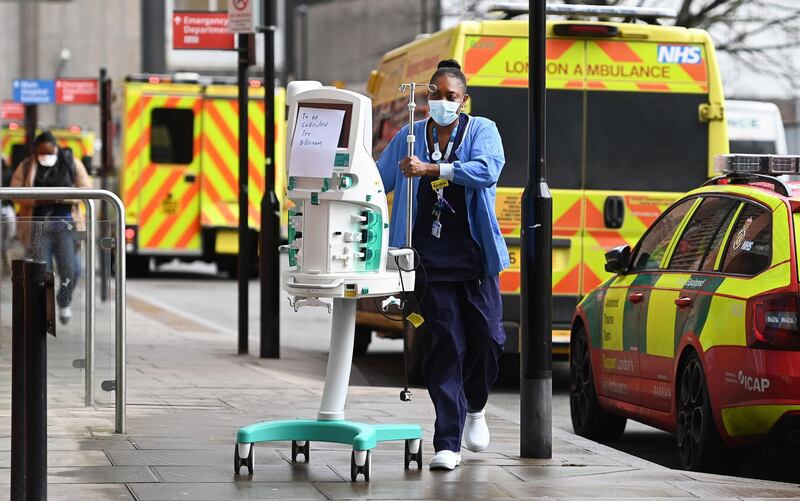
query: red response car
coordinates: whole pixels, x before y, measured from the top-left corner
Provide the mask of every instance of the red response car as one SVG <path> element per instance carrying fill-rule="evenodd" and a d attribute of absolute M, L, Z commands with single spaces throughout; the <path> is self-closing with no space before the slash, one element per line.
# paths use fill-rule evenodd
<path fill-rule="evenodd" d="M 620 437 L 628 417 L 676 433 L 683 466 L 693 470 L 714 469 L 724 462 L 725 448 L 758 444 L 770 439 L 800 444 L 800 298 L 797 245 L 800 234 L 800 184 L 791 184 L 800 172 L 800 156 L 726 155 L 717 158 L 718 169 L 725 173 L 693 191 L 671 206 L 648 230 L 633 250 L 624 246 L 607 253 L 607 270 L 617 274 L 593 291 L 578 305 L 572 328 L 570 361 L 572 422 L 576 434 L 606 441 Z"/>

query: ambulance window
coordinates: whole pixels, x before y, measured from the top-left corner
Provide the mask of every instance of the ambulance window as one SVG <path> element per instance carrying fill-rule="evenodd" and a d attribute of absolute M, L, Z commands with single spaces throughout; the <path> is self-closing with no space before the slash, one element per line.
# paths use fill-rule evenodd
<path fill-rule="evenodd" d="M 594 190 L 651 190 L 684 192 L 698 186 L 708 178 L 708 124 L 698 120 L 698 106 L 709 101 L 706 94 L 690 94 L 646 92 L 590 91 L 587 95 L 586 188 Z"/>
<path fill-rule="evenodd" d="M 633 255 L 631 271 L 635 272 L 658 269 L 665 253 L 680 223 L 697 200 L 692 198 L 681 202 L 666 211 L 661 217 L 648 231 L 640 241 Z"/>
<path fill-rule="evenodd" d="M 672 270 L 705 271 L 712 271 L 723 239 L 732 219 L 739 202 L 729 198 L 707 197 L 702 202 L 689 221 L 675 247 L 668 268 Z"/>
<path fill-rule="evenodd" d="M 777 154 L 776 142 L 772 141 L 742 140 L 731 140 L 729 145 L 731 153 L 760 154 Z"/>
<path fill-rule="evenodd" d="M 756 275 L 768 267 L 770 263 L 772 254 L 771 243 L 771 231 L 772 213 L 758 206 L 748 203 L 742 210 L 728 239 L 727 248 L 722 269 L 722 273 L 741 275 Z"/>
<path fill-rule="evenodd" d="M 152 110 L 151 119 L 150 144 L 150 161 L 158 164 L 191 164 L 194 157 L 194 112 L 190 109 L 166 108 L 156 108 Z"/>
<path fill-rule="evenodd" d="M 498 185 L 505 187 L 524 187 L 527 179 L 528 143 L 527 88 L 470 87 L 468 91 L 471 103 L 471 115 L 492 119 L 496 124 L 503 142 L 505 162 Z M 547 90 L 547 112 L 546 146 L 547 178 L 550 188 L 581 189 L 581 166 L 583 107 L 583 91 Z"/>

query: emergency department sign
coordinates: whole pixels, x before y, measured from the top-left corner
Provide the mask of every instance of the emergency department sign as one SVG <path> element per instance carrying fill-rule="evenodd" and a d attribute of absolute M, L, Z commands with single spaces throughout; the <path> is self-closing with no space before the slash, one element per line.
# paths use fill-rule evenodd
<path fill-rule="evenodd" d="M 255 33 L 258 24 L 260 20 L 260 11 L 259 7 L 261 0 L 228 0 L 228 31 L 235 33 Z"/>
<path fill-rule="evenodd" d="M 173 49 L 180 50 L 192 49 L 215 50 L 231 50 L 235 49 L 234 36 L 228 28 L 228 14 L 224 12 L 206 12 L 174 11 L 173 16 Z"/>
<path fill-rule="evenodd" d="M 82 104 L 91 105 L 98 104 L 99 100 L 99 81 L 96 79 L 60 79 L 55 81 L 55 94 L 57 104 Z"/>

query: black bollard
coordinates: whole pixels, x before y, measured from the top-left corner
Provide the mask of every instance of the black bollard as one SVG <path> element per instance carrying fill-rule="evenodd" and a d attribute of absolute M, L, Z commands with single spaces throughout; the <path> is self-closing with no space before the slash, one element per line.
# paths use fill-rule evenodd
<path fill-rule="evenodd" d="M 11 501 L 21 501 L 25 499 L 25 373 L 24 312 L 24 302 L 25 298 L 23 268 L 24 260 L 13 260 L 12 265 L 12 346 L 11 423 Z"/>
<path fill-rule="evenodd" d="M 48 288 L 52 289 L 52 273 L 47 273 L 45 262 L 27 261 L 23 265 L 25 295 L 24 308 L 25 317 L 23 334 L 25 338 L 25 394 L 24 398 L 25 416 L 25 491 L 27 500 L 43 501 L 47 500 L 47 433 L 46 350 L 46 333 L 48 328 L 47 299 Z"/>

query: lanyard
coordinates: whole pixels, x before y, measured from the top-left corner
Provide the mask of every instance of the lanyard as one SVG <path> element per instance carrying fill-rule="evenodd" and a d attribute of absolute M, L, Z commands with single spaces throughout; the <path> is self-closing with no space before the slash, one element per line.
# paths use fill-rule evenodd
<path fill-rule="evenodd" d="M 438 139 L 438 133 L 435 124 L 432 131 L 434 147 L 434 151 L 431 155 L 431 159 L 438 164 L 443 158 L 442 154 L 440 150 Z M 458 129 L 458 123 L 452 131 L 449 140 L 444 157 L 444 160 L 447 161 L 450 157 L 452 150 L 456 137 Z"/>

